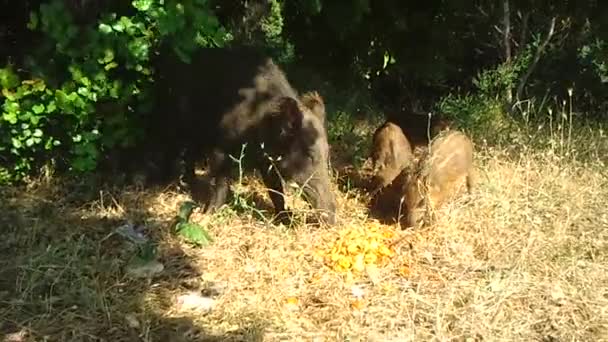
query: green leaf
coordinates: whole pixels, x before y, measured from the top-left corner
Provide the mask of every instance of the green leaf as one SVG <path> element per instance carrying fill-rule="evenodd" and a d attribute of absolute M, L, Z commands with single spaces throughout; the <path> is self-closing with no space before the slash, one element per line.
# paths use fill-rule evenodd
<path fill-rule="evenodd" d="M 104 54 L 104 56 L 100 59 L 97 61 L 101 64 L 106 64 L 114 60 L 115 54 L 114 56 L 114 51 L 111 49 L 105 49 Z"/>
<path fill-rule="evenodd" d="M 37 104 L 32 107 L 33 112 L 36 114 L 40 114 L 44 112 L 45 108 L 46 107 L 42 104 Z"/>
<path fill-rule="evenodd" d="M 108 64 L 103 68 L 107 71 L 108 71 L 118 66 L 119 65 L 115 62 L 112 62 Z"/>
<path fill-rule="evenodd" d="M 18 122 L 16 113 L 14 112 L 7 112 L 3 113 L 3 119 L 11 124 L 15 124 Z"/>
<path fill-rule="evenodd" d="M 36 137 L 42 137 L 43 135 L 43 134 L 42 130 L 39 129 L 35 129 L 33 133 L 33 136 Z"/>
<path fill-rule="evenodd" d="M 204 228 L 197 224 L 186 222 L 181 222 L 177 224 L 177 231 L 178 235 L 184 237 L 187 241 L 197 245 L 207 246 L 214 241 Z"/>
<path fill-rule="evenodd" d="M 3 96 L 7 98 L 9 101 L 13 101 L 17 100 L 16 95 L 15 93 L 10 91 L 6 88 L 3 88 L 1 92 Z"/>
<path fill-rule="evenodd" d="M 129 50 L 130 53 L 137 59 L 141 60 L 145 60 L 148 56 L 149 44 L 145 39 L 134 39 L 134 40 L 130 42 L 127 46 Z"/>
<path fill-rule="evenodd" d="M 178 213 L 178 217 L 184 221 L 188 221 L 194 209 L 198 207 L 198 206 L 195 202 L 189 201 L 185 201 L 180 204 L 179 212 Z"/>
<path fill-rule="evenodd" d="M 54 101 L 51 101 L 46 107 L 46 111 L 47 113 L 51 113 L 55 111 L 56 109 L 56 105 Z"/>
<path fill-rule="evenodd" d="M 80 87 L 79 89 L 78 87 L 77 93 L 85 97 L 88 97 L 90 93 L 88 88 L 84 87 Z"/>
<path fill-rule="evenodd" d="M 118 32 L 123 32 L 125 28 L 121 22 L 118 22 L 112 25 L 112 29 Z"/>
<path fill-rule="evenodd" d="M 68 95 L 67 95 L 66 99 L 71 102 L 75 102 L 78 98 L 79 100 L 78 94 L 76 92 L 72 92 Z"/>
<path fill-rule="evenodd" d="M 36 80 L 32 85 L 32 89 L 37 92 L 41 92 L 45 90 L 46 89 L 46 85 L 44 81 L 42 80 Z"/>
<path fill-rule="evenodd" d="M 19 85 L 19 79 L 16 73 L 13 72 L 12 68 L 9 66 L 5 68 L 0 68 L 0 88 L 7 89 L 15 87 Z"/>
<path fill-rule="evenodd" d="M 48 150 L 52 149 L 54 147 L 61 145 L 61 142 L 58 140 L 54 140 L 53 138 L 49 138 L 45 143 L 45 149 Z"/>
<path fill-rule="evenodd" d="M 84 86 L 89 87 L 91 86 L 91 82 L 88 77 L 83 77 L 79 80 Z"/>
<path fill-rule="evenodd" d="M 30 17 L 29 21 L 27 25 L 27 28 L 31 30 L 35 30 L 36 29 L 38 25 L 39 19 L 36 12 L 35 11 L 31 11 L 33 12 L 30 12 Z"/>
<path fill-rule="evenodd" d="M 25 141 L 25 143 L 27 147 L 32 147 L 30 146 L 34 145 L 34 138 L 31 137 L 29 138 Z"/>
<path fill-rule="evenodd" d="M 101 23 L 98 28 L 99 28 L 100 31 L 105 34 L 108 34 L 112 32 L 112 27 L 106 24 Z"/>
<path fill-rule="evenodd" d="M 22 142 L 15 138 L 11 138 L 13 147 L 17 148 L 15 149 L 20 149 L 22 146 Z"/>
<path fill-rule="evenodd" d="M 183 222 L 187 222 L 194 208 L 198 207 L 199 206 L 195 203 L 191 201 L 185 201 L 181 203 L 177 217 Z"/>
<path fill-rule="evenodd" d="M 124 29 L 122 30 L 127 29 L 133 26 L 133 24 L 130 18 L 125 16 L 122 16 L 118 22 L 117 24 L 121 26 Z"/>
<path fill-rule="evenodd" d="M 152 4 L 152 0 L 134 0 L 132 3 L 133 7 L 140 11 L 146 11 L 150 8 Z"/>

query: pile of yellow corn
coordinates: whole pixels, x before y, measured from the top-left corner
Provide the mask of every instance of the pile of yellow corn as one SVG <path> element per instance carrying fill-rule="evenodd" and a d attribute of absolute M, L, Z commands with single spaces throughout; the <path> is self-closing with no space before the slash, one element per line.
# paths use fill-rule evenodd
<path fill-rule="evenodd" d="M 391 241 L 394 236 L 393 228 L 382 225 L 376 221 L 372 221 L 365 225 L 349 226 L 340 231 L 338 238 L 335 241 L 328 249 L 320 252 L 324 257 L 325 263 L 336 271 L 341 272 L 349 272 L 358 273 L 363 272 L 368 265 L 379 266 L 385 265 L 394 255 L 394 251 L 390 246 Z"/>

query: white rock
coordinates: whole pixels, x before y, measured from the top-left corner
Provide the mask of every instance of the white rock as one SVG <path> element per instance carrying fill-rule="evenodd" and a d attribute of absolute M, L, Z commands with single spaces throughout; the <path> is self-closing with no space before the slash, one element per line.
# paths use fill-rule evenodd
<path fill-rule="evenodd" d="M 191 292 L 186 294 L 178 296 L 177 299 L 177 305 L 183 310 L 208 311 L 209 311 L 213 308 L 215 304 L 215 300 L 209 297 L 203 296 L 196 292 Z"/>

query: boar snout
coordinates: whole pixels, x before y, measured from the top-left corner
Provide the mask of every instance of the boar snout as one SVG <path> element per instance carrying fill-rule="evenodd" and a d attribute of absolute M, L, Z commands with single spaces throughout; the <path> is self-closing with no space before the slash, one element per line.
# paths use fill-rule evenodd
<path fill-rule="evenodd" d="M 330 187 L 329 176 L 325 177 L 313 178 L 303 185 L 303 194 L 305 198 L 317 212 L 320 220 L 330 225 L 336 224 L 336 200 L 333 192 Z"/>

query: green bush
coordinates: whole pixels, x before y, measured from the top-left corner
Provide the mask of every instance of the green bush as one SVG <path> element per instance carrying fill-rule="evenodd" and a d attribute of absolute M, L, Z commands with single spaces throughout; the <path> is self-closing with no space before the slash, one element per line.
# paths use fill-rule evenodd
<path fill-rule="evenodd" d="M 450 94 L 440 99 L 436 105 L 436 110 L 455 123 L 456 126 L 467 131 L 472 135 L 476 135 L 490 143 L 499 143 L 506 138 L 511 139 L 513 134 L 516 130 L 516 122 L 508 110 L 511 103 L 506 96 L 509 90 L 514 92 L 519 79 L 531 62 L 531 50 L 527 49 L 509 63 L 501 63 L 495 67 L 482 70 L 473 78 L 472 82 L 476 89 L 472 93 L 464 94 Z"/>
<path fill-rule="evenodd" d="M 508 138 L 508 133 L 513 128 L 514 120 L 504 110 L 503 102 L 497 99 L 478 94 L 454 95 L 450 94 L 439 101 L 436 109 L 448 119 L 454 122 L 455 126 L 468 132 L 473 135 L 486 140 L 490 143 L 500 143 L 503 139 Z"/>
<path fill-rule="evenodd" d="M 512 89 L 521 69 L 521 63 L 501 64 L 495 68 L 483 70 L 472 80 L 477 89 L 473 93 L 465 94 L 450 94 L 440 99 L 436 105 L 437 110 L 454 123 L 456 127 L 467 131 L 472 135 L 477 136 L 491 143 L 499 143 L 509 136 L 508 132 L 512 130 L 515 122 L 506 109 L 509 104 L 505 96 L 508 89 Z"/>
<path fill-rule="evenodd" d="M 166 0 L 136 0 L 132 2 L 133 14 L 127 16 L 114 13 L 103 13 L 98 21 L 90 25 L 78 26 L 62 0 L 52 0 L 41 5 L 38 11 L 31 13 L 28 28 L 42 32 L 45 37 L 44 41 L 28 58 L 28 74 L 17 74 L 11 64 L 0 70 L 0 80 L 2 88 L 2 114 L 0 118 L 0 182 L 8 182 L 22 179 L 48 160 L 58 160 L 70 170 L 84 172 L 95 169 L 103 153 L 113 148 L 132 145 L 141 135 L 139 121 L 150 102 L 148 94 L 153 77 L 150 61 L 151 53 L 166 41 L 181 59 L 188 61 L 189 55 L 200 46 L 221 46 L 231 38 L 209 9 L 205 0 L 178 1 Z M 97 110 L 103 107 L 111 110 Z"/>

